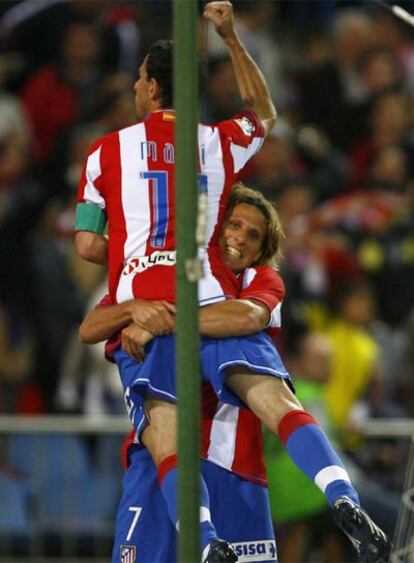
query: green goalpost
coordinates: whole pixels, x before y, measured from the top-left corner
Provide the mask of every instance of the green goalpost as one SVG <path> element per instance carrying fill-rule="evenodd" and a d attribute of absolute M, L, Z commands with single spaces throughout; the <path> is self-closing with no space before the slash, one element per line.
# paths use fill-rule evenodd
<path fill-rule="evenodd" d="M 178 424 L 179 488 L 178 502 L 179 514 L 179 563 L 198 563 L 200 559 L 199 516 L 199 495 L 200 447 L 199 443 L 200 381 L 197 282 L 193 275 L 197 260 L 197 249 L 196 236 L 198 187 L 196 169 L 197 148 L 198 96 L 198 79 L 196 38 L 197 18 L 197 0 L 174 0 L 174 18 L 173 29 L 175 46 L 174 53 L 174 83 L 176 118 L 175 159 L 176 157 L 176 184 L 175 188 L 177 255 L 177 348 Z"/>

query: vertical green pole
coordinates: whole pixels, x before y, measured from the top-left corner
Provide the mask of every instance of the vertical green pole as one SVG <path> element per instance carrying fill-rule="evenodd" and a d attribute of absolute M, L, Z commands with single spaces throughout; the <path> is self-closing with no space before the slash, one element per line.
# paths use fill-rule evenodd
<path fill-rule="evenodd" d="M 188 266 L 198 253 L 195 237 L 197 216 L 197 201 L 198 193 L 196 169 L 197 147 L 197 123 L 198 77 L 196 44 L 197 0 L 174 0 L 174 81 L 176 120 L 175 154 L 176 164 L 175 200 L 176 204 L 177 272 L 177 351 L 178 423 L 179 489 L 178 501 L 180 526 L 179 539 L 179 563 L 196 563 L 200 561 L 199 516 L 199 473 L 200 469 L 199 444 L 200 381 L 197 282 L 189 280 L 187 274 Z"/>

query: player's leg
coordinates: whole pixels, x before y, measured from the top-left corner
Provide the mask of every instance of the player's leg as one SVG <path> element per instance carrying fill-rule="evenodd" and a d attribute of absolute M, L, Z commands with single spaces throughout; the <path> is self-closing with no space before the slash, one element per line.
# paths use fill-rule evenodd
<path fill-rule="evenodd" d="M 177 526 L 177 504 L 176 493 L 178 480 L 177 467 L 177 422 L 174 365 L 175 367 L 175 345 L 173 336 L 155 337 L 146 349 L 146 357 L 144 362 L 140 364 L 120 349 L 114 354 L 120 373 L 125 392 L 128 413 L 137 433 L 139 441 L 148 448 L 157 469 L 159 483 L 172 524 Z M 210 517 L 208 492 L 203 479 L 200 474 L 200 495 L 201 507 L 200 514 L 201 524 L 200 528 L 202 552 L 212 561 L 215 552 L 229 551 L 228 558 L 222 561 L 235 561 L 232 552 L 225 542 L 220 543 Z"/>
<path fill-rule="evenodd" d="M 374 563 L 386 557 L 390 548 L 389 541 L 381 530 L 360 507 L 358 495 L 343 464 L 323 430 L 312 416 L 302 409 L 301 405 L 285 382 L 275 377 L 255 374 L 240 366 L 233 366 L 228 371 L 226 385 L 241 398 L 263 423 L 273 432 L 279 436 L 292 460 L 320 489 L 325 495 L 333 511 L 334 518 L 339 527 L 344 531 L 365 561 Z"/>
<path fill-rule="evenodd" d="M 219 535 L 232 543 L 241 563 L 254 560 L 263 563 L 275 563 L 277 559 L 277 553 L 267 487 L 250 482 L 240 478 L 235 474 L 208 461 L 202 460 L 202 470 L 210 495 L 210 503 L 212 518 Z"/>
<path fill-rule="evenodd" d="M 342 463 L 324 432 L 313 417 L 302 408 L 301 404 L 283 380 L 275 377 L 251 373 L 238 365 L 229 369 L 226 381 L 226 385 L 240 397 L 266 426 L 274 433 L 280 437 L 293 461 L 324 493 L 331 507 L 341 497 L 346 496 L 359 503 L 358 496 Z"/>
<path fill-rule="evenodd" d="M 273 433 L 281 437 L 294 463 L 309 477 L 315 482 L 324 493 L 333 510 L 336 521 L 344 532 L 352 530 L 351 536 L 361 545 L 359 550 L 386 553 L 390 546 L 383 533 L 360 508 L 357 494 L 342 463 L 325 434 L 313 417 L 304 411 L 284 381 L 291 385 L 289 375 L 271 340 L 262 332 L 248 337 L 211 340 L 203 343 L 202 354 L 202 363 L 205 379 L 211 383 L 219 399 L 223 402 L 239 406 L 241 399 Z M 343 499 L 348 499 L 348 504 L 342 503 Z M 346 519 L 350 526 L 343 524 Z"/>
<path fill-rule="evenodd" d="M 342 463 L 330 443 L 327 437 L 311 415 L 305 412 L 288 385 L 291 385 L 289 374 L 271 340 L 263 332 L 248 337 L 203 341 L 202 356 L 203 373 L 205 378 L 209 379 L 220 400 L 227 403 L 238 405 L 241 399 L 271 431 L 282 438 L 289 454 L 296 465 L 322 489 L 331 507 L 339 497 L 347 496 L 358 503 L 358 495 L 353 487 Z"/>
<path fill-rule="evenodd" d="M 121 563 L 125 561 L 138 561 L 144 563 L 157 563 L 174 562 L 176 558 L 176 532 L 165 509 L 165 502 L 158 485 L 156 469 L 148 451 L 138 446 L 130 447 L 129 466 L 124 476 L 123 483 L 122 497 L 119 506 L 116 519 L 114 544 L 112 556 L 112 563 Z"/>
<path fill-rule="evenodd" d="M 178 528 L 177 500 L 178 475 L 176 446 L 177 442 L 177 410 L 176 405 L 153 397 L 148 397 L 145 402 L 145 411 L 148 424 L 142 433 L 141 441 L 151 454 L 157 470 L 158 483 L 166 505 L 171 522 Z M 200 475 L 200 524 L 201 548 L 203 555 L 203 560 L 207 559 L 211 546 L 215 545 L 215 549 L 227 550 L 226 542 L 217 545 L 217 532 L 211 520 L 209 493 L 204 478 Z M 235 561 L 236 559 L 231 557 L 231 550 L 229 549 L 228 559 L 222 560 Z"/>

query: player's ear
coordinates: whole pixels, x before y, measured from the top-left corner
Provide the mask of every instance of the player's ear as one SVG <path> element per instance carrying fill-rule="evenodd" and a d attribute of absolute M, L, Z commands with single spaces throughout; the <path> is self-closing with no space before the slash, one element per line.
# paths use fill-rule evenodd
<path fill-rule="evenodd" d="M 150 96 L 152 100 L 157 101 L 161 98 L 161 90 L 155 78 L 151 78 L 149 82 L 149 90 Z"/>

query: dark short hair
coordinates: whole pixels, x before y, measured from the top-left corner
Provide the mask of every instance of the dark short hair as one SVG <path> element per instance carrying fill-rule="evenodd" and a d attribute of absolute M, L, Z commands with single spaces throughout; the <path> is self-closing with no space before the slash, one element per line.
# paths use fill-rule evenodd
<path fill-rule="evenodd" d="M 173 42 L 170 40 L 158 40 L 149 48 L 146 59 L 146 69 L 148 79 L 154 78 L 161 90 L 161 108 L 169 108 L 173 107 Z M 203 93 L 206 87 L 206 65 L 205 58 L 200 54 L 198 59 L 199 77 L 199 92 Z"/>
<path fill-rule="evenodd" d="M 148 79 L 154 78 L 161 90 L 161 107 L 165 108 L 172 107 L 173 101 L 173 44 L 171 40 L 159 40 L 150 47 L 146 59 L 146 68 Z"/>

